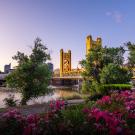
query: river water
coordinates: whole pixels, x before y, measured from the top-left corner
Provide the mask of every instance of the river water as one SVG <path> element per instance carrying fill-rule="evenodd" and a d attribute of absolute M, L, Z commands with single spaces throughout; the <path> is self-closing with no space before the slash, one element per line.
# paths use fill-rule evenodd
<path fill-rule="evenodd" d="M 42 96 L 40 96 L 37 98 L 33 98 L 27 102 L 28 105 L 37 104 L 39 104 L 53 100 L 55 100 L 61 97 L 72 96 L 73 94 L 77 94 L 78 93 L 70 89 L 67 90 L 63 89 L 57 89 L 55 90 L 54 91 L 54 92 L 50 94 Z M 0 108 L 5 108 L 6 106 L 5 107 L 5 102 L 3 101 L 4 99 L 9 97 L 10 95 L 14 95 L 14 98 L 19 101 L 17 101 L 18 103 L 18 105 L 21 100 L 21 93 L 17 92 L 5 91 L 1 90 L 3 91 L 0 91 Z"/>

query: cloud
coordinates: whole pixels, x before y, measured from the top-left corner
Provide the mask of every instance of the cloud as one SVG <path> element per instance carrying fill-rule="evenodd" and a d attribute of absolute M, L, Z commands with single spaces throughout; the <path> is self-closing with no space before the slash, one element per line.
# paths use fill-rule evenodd
<path fill-rule="evenodd" d="M 123 14 L 117 11 L 113 11 L 113 12 L 108 11 L 107 13 L 106 11 L 106 16 L 110 17 L 117 23 L 121 23 L 123 20 Z"/>
<path fill-rule="evenodd" d="M 112 12 L 108 12 L 110 11 L 106 12 L 107 17 L 108 16 L 111 16 L 112 14 Z"/>

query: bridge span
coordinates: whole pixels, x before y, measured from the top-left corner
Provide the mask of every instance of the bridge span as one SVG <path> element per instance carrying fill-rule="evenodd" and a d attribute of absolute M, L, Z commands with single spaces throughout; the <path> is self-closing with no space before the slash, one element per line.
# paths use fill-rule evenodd
<path fill-rule="evenodd" d="M 82 80 L 84 78 L 81 76 L 63 76 L 61 77 L 52 77 L 52 79 L 57 80 L 57 79 L 64 80 L 62 79 L 67 80 Z"/>
<path fill-rule="evenodd" d="M 67 86 L 71 85 L 69 86 L 74 85 L 80 85 L 81 84 L 83 79 L 82 76 L 61 76 L 63 77 L 59 76 L 57 77 L 52 77 L 51 82 L 52 85 L 57 86 L 64 86 L 69 85 Z"/>

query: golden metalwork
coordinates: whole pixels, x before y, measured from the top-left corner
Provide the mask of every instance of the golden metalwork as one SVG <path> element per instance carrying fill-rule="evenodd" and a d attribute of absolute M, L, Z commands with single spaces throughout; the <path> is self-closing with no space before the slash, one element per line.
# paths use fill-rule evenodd
<path fill-rule="evenodd" d="M 68 77 L 73 78 L 73 79 L 77 77 L 79 78 L 81 75 L 81 74 L 84 70 L 85 69 L 81 69 L 77 68 L 78 69 L 72 69 L 71 66 L 71 50 L 67 51 L 69 52 L 64 52 L 62 48 L 60 51 L 60 71 L 57 71 L 57 73 L 54 73 L 54 77 L 57 77 L 55 78 L 59 77 L 59 74 L 61 78 L 66 77 L 69 79 Z M 91 35 L 88 35 L 86 38 L 86 55 L 88 54 L 90 49 L 95 47 L 97 46 L 101 46 L 102 48 L 102 39 L 99 37 L 97 37 L 96 41 L 93 40 Z M 134 82 L 135 80 L 135 68 L 132 69 L 133 73 L 133 77 L 131 78 Z"/>
<path fill-rule="evenodd" d="M 63 75 L 63 73 L 67 73 L 71 71 L 71 50 L 69 50 L 69 51 L 65 53 L 62 48 L 60 51 L 60 77 L 64 76 Z"/>
<path fill-rule="evenodd" d="M 62 48 L 60 51 L 60 77 L 69 76 L 80 76 L 81 74 L 82 71 L 83 73 L 83 69 L 72 69 L 71 66 L 71 50 L 67 51 L 69 52 L 64 52 Z M 87 55 L 90 49 L 96 46 L 102 46 L 102 39 L 98 37 L 96 41 L 92 40 L 92 35 L 91 37 L 90 35 L 86 37 L 86 55 Z"/>
<path fill-rule="evenodd" d="M 96 41 L 93 40 L 91 35 L 90 35 L 86 37 L 86 55 L 87 55 L 90 49 L 97 46 L 102 46 L 102 39 L 99 37 L 97 37 Z"/>

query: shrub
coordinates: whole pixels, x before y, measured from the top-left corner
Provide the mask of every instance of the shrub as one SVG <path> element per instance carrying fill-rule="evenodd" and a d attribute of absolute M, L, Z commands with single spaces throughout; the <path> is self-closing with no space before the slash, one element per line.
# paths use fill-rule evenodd
<path fill-rule="evenodd" d="M 0 134 L 5 135 L 22 135 L 24 128 L 25 123 L 26 125 L 25 121 L 26 122 L 24 117 L 16 110 L 11 110 L 11 111 L 4 113 L 0 118 Z"/>
<path fill-rule="evenodd" d="M 91 82 L 89 81 L 83 81 L 82 86 L 82 93 L 86 94 L 90 92 L 90 90 Z"/>
<path fill-rule="evenodd" d="M 131 84 L 103 84 L 99 86 L 99 93 L 100 93 L 104 95 L 105 95 L 111 92 L 116 91 L 130 90 L 132 86 Z"/>
<path fill-rule="evenodd" d="M 125 113 L 126 111 L 126 109 L 124 103 L 124 99 L 121 95 L 120 97 L 120 94 L 116 93 L 112 94 L 110 95 L 112 96 L 103 96 L 101 99 L 97 100 L 96 105 L 97 107 L 102 109 L 103 110 L 108 110 L 110 112 L 115 112 L 116 111 L 121 113 Z"/>
<path fill-rule="evenodd" d="M 82 124 L 84 120 L 84 116 L 82 111 L 83 107 L 83 104 L 79 104 L 81 105 L 76 105 L 69 107 L 65 110 L 62 110 L 62 113 L 64 121 L 68 121 L 74 125 L 78 125 Z"/>
<path fill-rule="evenodd" d="M 135 133 L 135 99 L 134 101 L 135 97 L 135 92 L 129 91 L 122 91 L 119 93 L 112 93 L 111 96 L 104 96 L 99 100 L 96 102 L 96 106 L 102 110 L 111 112 L 114 116 L 118 118 L 119 120 L 124 122 L 123 124 L 127 126 L 128 129 L 134 133 Z M 131 132 L 130 134 L 132 135 Z"/>
<path fill-rule="evenodd" d="M 93 129 L 91 129 L 91 131 L 93 134 L 97 134 L 112 135 L 120 135 L 118 134 L 122 135 L 126 135 L 127 131 L 128 133 L 127 128 L 125 123 L 127 122 L 121 120 L 117 117 L 111 113 L 105 110 L 101 110 L 98 108 L 91 108 L 93 109 L 84 110 L 84 111 L 86 114 L 86 121 L 88 121 L 88 122 Z"/>
<path fill-rule="evenodd" d="M 92 99 L 95 100 L 100 98 L 104 95 L 106 95 L 110 94 L 110 93 L 115 91 L 118 92 L 126 90 L 130 90 L 132 86 L 131 84 L 106 84 L 92 83 L 91 87 L 90 92 L 91 97 L 88 99 Z"/>
<path fill-rule="evenodd" d="M 4 101 L 6 106 L 9 107 L 13 107 L 17 106 L 17 101 L 19 100 L 15 100 L 14 95 L 11 95 L 10 93 L 9 97 L 4 99 L 3 101 Z"/>
<path fill-rule="evenodd" d="M 94 81 L 83 81 L 82 88 L 82 93 L 87 94 L 94 95 L 98 93 L 99 89 L 99 83 L 93 80 Z"/>
<path fill-rule="evenodd" d="M 111 63 L 106 66 L 104 67 L 103 68 L 100 74 L 100 82 L 103 84 L 117 84 L 121 83 L 119 84 L 123 83 L 121 84 L 127 83 L 131 80 L 132 74 L 129 69 L 122 67 L 116 64 Z"/>
<path fill-rule="evenodd" d="M 3 114 L 0 114 L 0 133 L 2 133 L 2 135 L 54 135 L 90 135 L 133 135 L 135 132 L 135 97 L 135 92 L 131 91 L 122 91 L 119 93 L 114 93 L 109 96 L 104 96 L 99 100 L 95 102 L 90 102 L 87 104 L 81 104 L 72 106 L 64 107 L 64 102 L 59 100 L 55 102 L 50 102 L 50 104 L 51 110 L 48 112 L 44 114 L 40 115 L 32 115 L 24 116 L 19 113 L 15 110 L 7 112 Z"/>
<path fill-rule="evenodd" d="M 101 94 L 95 94 L 91 96 L 88 98 L 88 100 L 93 101 L 95 101 L 99 99 L 104 95 Z"/>

